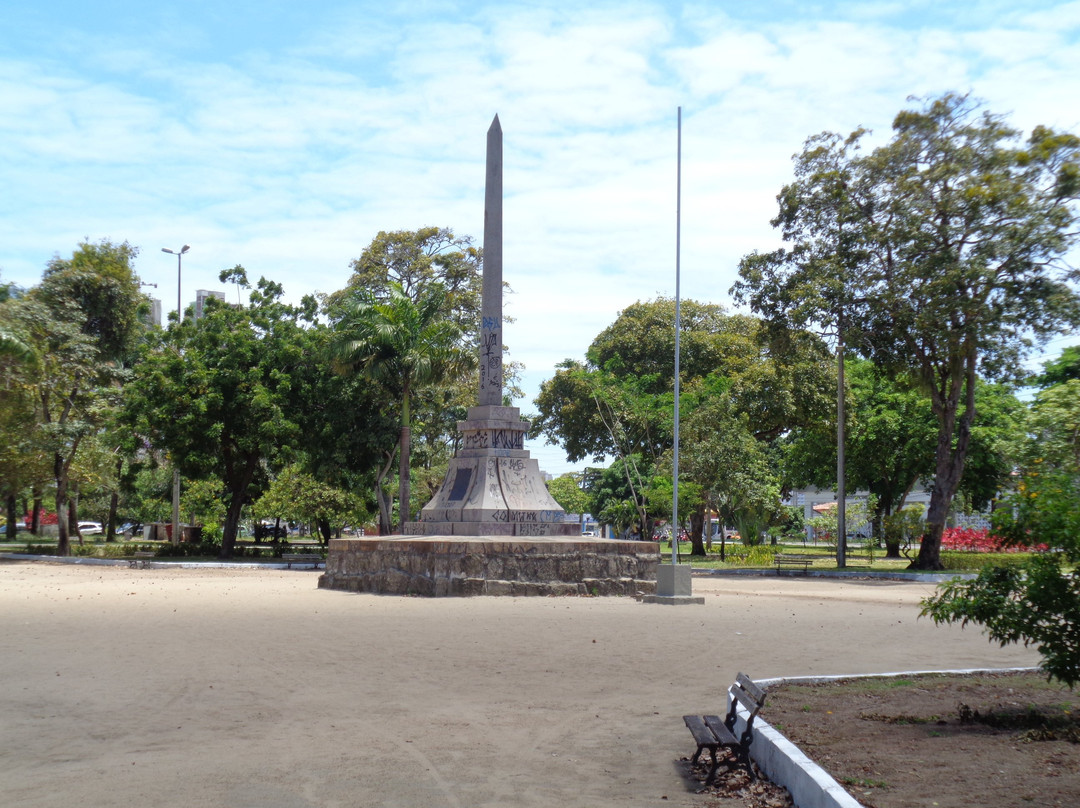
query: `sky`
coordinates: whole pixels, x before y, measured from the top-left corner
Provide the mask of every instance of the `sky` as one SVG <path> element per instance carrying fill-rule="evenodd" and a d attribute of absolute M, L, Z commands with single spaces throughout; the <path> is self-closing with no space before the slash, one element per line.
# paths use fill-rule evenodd
<path fill-rule="evenodd" d="M 791 158 L 814 133 L 871 129 L 870 145 L 886 141 L 896 112 L 947 91 L 970 93 L 1023 131 L 1039 124 L 1080 133 L 1080 2 L 727 0 L 722 2 L 400 2 L 144 1 L 6 3 L 0 39 L 0 281 L 34 285 L 52 256 L 68 257 L 82 240 L 128 242 L 140 250 L 134 269 L 168 313 L 177 299 L 177 261 L 160 250 L 191 245 L 183 260 L 181 297 L 186 307 L 200 288 L 236 294 L 217 280 L 220 270 L 238 265 L 283 284 L 289 299 L 343 288 L 354 260 L 378 232 L 440 226 L 482 242 L 486 130 L 497 113 L 504 133 L 504 278 L 514 290 L 504 298 L 510 358 L 525 364 L 523 414 L 563 358 L 582 359 L 590 342 L 630 303 L 675 294 L 676 211 L 681 208 L 680 296 L 734 308 L 729 293 L 743 255 L 780 245 L 771 225 L 779 189 L 793 178 Z M 541 440 L 527 446 L 550 474 L 581 467 Z M 1033 368 L 1080 339 L 1056 339 L 1032 358 Z M 678 109 L 682 108 L 682 198 L 677 191 Z"/>

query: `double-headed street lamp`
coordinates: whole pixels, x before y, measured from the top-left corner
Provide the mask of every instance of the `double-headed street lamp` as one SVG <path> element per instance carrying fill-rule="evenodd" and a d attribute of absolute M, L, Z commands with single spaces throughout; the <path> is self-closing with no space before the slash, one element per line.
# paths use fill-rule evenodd
<path fill-rule="evenodd" d="M 182 319 L 181 296 L 181 282 L 182 256 L 190 249 L 189 245 L 184 245 L 180 250 L 176 251 L 166 248 L 162 248 L 162 252 L 176 255 L 178 262 L 177 304 L 177 320 L 178 325 Z"/>
<path fill-rule="evenodd" d="M 179 531 L 180 479 L 178 469 L 174 461 L 172 512 L 172 543 L 176 545 L 180 541 Z M 189 245 L 185 245 L 177 251 L 162 247 L 162 252 L 176 255 L 178 263 L 177 304 L 177 325 L 179 326 L 182 320 L 181 287 L 182 256 L 190 249 Z"/>

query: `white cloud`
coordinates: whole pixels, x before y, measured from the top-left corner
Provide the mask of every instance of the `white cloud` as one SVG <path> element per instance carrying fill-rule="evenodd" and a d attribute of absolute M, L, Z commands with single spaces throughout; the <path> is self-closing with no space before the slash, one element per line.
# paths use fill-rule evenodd
<path fill-rule="evenodd" d="M 0 171 L 0 270 L 5 278 L 32 285 L 53 252 L 69 253 L 82 237 L 125 239 L 144 248 L 136 267 L 168 304 L 175 299 L 175 263 L 159 247 L 192 244 L 184 263 L 184 289 L 217 288 L 217 272 L 238 263 L 283 283 L 291 296 L 339 288 L 348 277 L 348 264 L 378 231 L 439 225 L 482 236 L 484 134 L 497 111 L 505 133 L 506 277 L 518 293 L 507 301 L 518 320 L 506 334 L 515 358 L 528 362 L 529 395 L 563 357 L 581 358 L 590 340 L 631 302 L 674 292 L 676 106 L 683 106 L 683 296 L 725 303 L 741 256 L 774 246 L 775 195 L 791 175 L 790 157 L 810 134 L 869 126 L 880 143 L 907 96 L 969 90 L 1026 129 L 1038 122 L 1076 131 L 1080 117 L 1069 101 L 1080 94 L 1080 2 L 1034 10 L 1001 4 L 963 13 L 936 4 L 854 3 L 819 8 L 777 0 L 767 6 L 615 4 L 584 8 L 564 3 L 463 7 L 436 3 L 379 10 L 366 4 L 293 13 L 283 6 L 259 18 L 250 7 L 218 9 L 213 20 L 162 9 L 157 25 L 125 21 L 111 37 L 69 21 L 56 49 L 9 46 L 0 65 L 0 134 L 7 150 Z M 25 41 L 44 43 L 43 27 Z"/>

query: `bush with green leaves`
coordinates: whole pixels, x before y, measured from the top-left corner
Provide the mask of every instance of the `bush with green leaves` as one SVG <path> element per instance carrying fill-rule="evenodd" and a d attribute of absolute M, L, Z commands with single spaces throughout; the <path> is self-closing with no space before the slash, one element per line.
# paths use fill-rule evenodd
<path fill-rule="evenodd" d="M 1017 565 L 996 564 L 983 568 L 975 580 L 947 582 L 936 594 L 923 602 L 923 613 L 938 623 L 982 624 L 992 639 L 1004 644 L 1019 642 L 1036 647 L 1043 659 L 1043 666 L 1049 676 L 1074 687 L 1080 680 L 1080 577 L 1075 570 L 1080 561 L 1080 423 L 1080 380 L 1072 379 L 1040 393 L 1032 407 L 1026 423 L 1029 440 L 1017 487 L 994 513 L 994 532 L 1011 545 L 1038 549 Z"/>
<path fill-rule="evenodd" d="M 1027 554 L 1007 553 L 996 553 L 977 551 L 956 551 L 942 550 L 941 555 L 942 564 L 945 570 L 977 572 L 991 566 L 1009 566 L 1018 567 L 1023 565 L 1029 557 Z"/>

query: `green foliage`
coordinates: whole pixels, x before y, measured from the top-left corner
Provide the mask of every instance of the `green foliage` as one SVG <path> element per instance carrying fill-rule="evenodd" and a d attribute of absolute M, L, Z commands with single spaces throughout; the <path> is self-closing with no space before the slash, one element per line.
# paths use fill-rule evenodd
<path fill-rule="evenodd" d="M 998 561 L 982 569 L 976 581 L 951 581 L 923 603 L 923 612 L 937 621 L 983 624 L 991 638 L 1002 643 L 1021 642 L 1037 646 L 1048 674 L 1074 687 L 1080 680 L 1080 579 L 1074 571 L 1080 560 L 1080 410 L 1080 380 L 1071 379 L 1040 392 L 1025 423 L 1029 436 L 1017 488 L 994 513 L 994 531 L 1013 544 L 1037 549 L 1019 564 Z"/>
<path fill-rule="evenodd" d="M 281 286 L 261 277 L 250 295 L 250 306 L 240 307 L 209 300 L 203 317 L 174 325 L 158 342 L 145 346 L 131 382 L 125 392 L 126 422 L 158 450 L 167 450 L 186 479 L 219 479 L 227 502 L 221 557 L 231 556 L 243 503 L 257 497 L 269 483 L 269 472 L 295 459 L 301 441 L 314 378 L 330 370 L 318 361 L 319 328 L 303 323 L 304 309 L 280 303 Z"/>
<path fill-rule="evenodd" d="M 290 465 L 276 475 L 269 488 L 252 507 L 252 512 L 256 519 L 281 519 L 287 522 L 316 523 L 323 529 L 323 538 L 329 538 L 328 534 L 332 526 L 340 527 L 347 523 L 362 524 L 367 521 L 368 513 L 359 497 L 346 491 L 323 483 L 303 471 L 299 465 Z"/>
<path fill-rule="evenodd" d="M 579 473 L 566 473 L 545 483 L 549 492 L 556 501 L 568 514 L 582 514 L 588 512 L 589 498 L 583 487 L 583 475 Z"/>
<path fill-rule="evenodd" d="M 225 521 L 227 505 L 227 490 L 220 480 L 214 477 L 198 480 L 183 480 L 181 488 L 180 511 L 183 519 L 188 519 L 192 524 L 221 526 Z"/>
<path fill-rule="evenodd" d="M 410 500 L 411 408 L 414 392 L 458 381 L 476 366 L 477 355 L 463 345 L 463 331 L 446 313 L 447 290 L 439 281 L 429 281 L 413 300 L 400 283 L 391 283 L 384 298 L 363 289 L 342 303 L 341 314 L 335 325 L 334 355 L 336 369 L 345 374 L 360 374 L 384 386 L 397 400 L 400 420 L 399 455 L 399 492 L 400 522 L 407 521 Z M 390 503 L 381 486 L 379 492 L 381 528 L 386 532 L 389 526 Z"/>
<path fill-rule="evenodd" d="M 912 504 L 882 518 L 883 539 L 886 546 L 887 557 L 900 558 L 902 552 L 906 555 L 916 538 L 921 532 L 924 509 L 922 505 Z M 942 558 L 942 564 L 948 568 L 948 563 Z"/>
<path fill-rule="evenodd" d="M 1051 387 L 1072 380 L 1080 380 L 1080 346 L 1070 346 L 1063 349 L 1061 356 L 1055 359 L 1045 362 L 1043 372 L 1034 379 L 1036 385 L 1043 388 Z"/>
<path fill-rule="evenodd" d="M 633 529 L 643 538 L 651 537 L 654 520 L 645 507 L 648 484 L 652 477 L 652 467 L 645 458 L 638 455 L 631 455 L 612 463 L 608 468 L 586 474 L 587 492 L 589 496 L 589 512 L 603 524 L 611 525 L 619 536 L 627 536 Z"/>
<path fill-rule="evenodd" d="M 943 584 L 937 593 L 923 602 L 922 615 L 928 615 L 937 623 L 972 622 L 985 627 L 990 638 L 1003 645 L 1019 642 L 1034 645 L 1043 657 L 1043 667 L 1050 676 L 1072 686 L 1080 683 L 1080 578 L 1067 573 L 1060 553 L 1041 553 L 1031 556 L 1022 566 L 996 565 L 985 567 L 974 581 L 956 580 Z"/>
<path fill-rule="evenodd" d="M 49 263 L 36 293 L 55 310 L 72 303 L 81 314 L 81 331 L 93 340 L 102 358 L 116 361 L 129 351 L 139 330 L 138 311 L 144 297 L 140 291 L 138 278 L 132 270 L 131 263 L 139 251 L 126 242 L 118 246 L 105 240 L 97 244 L 81 243 L 70 259 L 53 258 Z"/>
<path fill-rule="evenodd" d="M 1008 553 L 997 553 L 981 551 L 965 551 L 943 550 L 941 554 L 943 567 L 948 570 L 972 572 L 977 572 L 992 566 L 1021 566 L 1029 556 L 1024 554 Z"/>
<path fill-rule="evenodd" d="M 733 546 L 726 552 L 726 563 L 731 566 L 742 567 L 768 567 L 772 565 L 776 551 L 774 547 L 760 543 L 753 545 Z"/>
<path fill-rule="evenodd" d="M 415 301 L 426 295 L 432 285 L 438 285 L 443 291 L 444 312 L 457 326 L 462 333 L 473 337 L 474 343 L 480 319 L 482 299 L 482 256 L 469 236 L 457 236 L 448 228 L 425 227 L 415 231 L 380 231 L 362 253 L 351 265 L 353 272 L 345 289 L 330 295 L 327 308 L 333 319 L 337 319 L 338 308 L 361 294 L 369 294 L 382 301 L 390 300 L 395 286 L 405 295 Z"/>
<path fill-rule="evenodd" d="M 681 380 L 680 515 L 691 517 L 693 554 L 705 553 L 698 525 L 708 502 L 730 523 L 738 512 L 765 528 L 773 524 L 779 509 L 779 484 L 768 444 L 794 425 L 828 412 L 832 384 L 822 343 L 804 334 L 791 334 L 782 353 L 760 342 L 760 323 L 752 317 L 724 314 L 722 307 L 691 301 L 681 301 L 680 368 Z M 672 466 L 675 311 L 674 300 L 663 298 L 630 306 L 590 344 L 585 363 L 567 360 L 541 388 L 533 432 L 563 446 L 572 461 L 589 457 L 599 462 L 610 456 L 626 461 L 623 472 L 648 464 L 653 470 Z M 655 473 L 629 473 L 626 494 L 639 513 L 640 531 L 647 532 L 649 520 L 670 512 L 671 495 L 652 483 Z M 629 507 L 609 511 L 613 517 L 627 518 Z"/>
<path fill-rule="evenodd" d="M 952 499 L 961 483 L 972 435 L 977 374 L 992 381 L 1016 381 L 1025 375 L 1021 361 L 1031 344 L 1080 321 L 1080 297 L 1070 285 L 1077 274 L 1063 259 L 1078 235 L 1074 225 L 1080 139 L 1038 126 L 1024 145 L 1017 142 L 1019 133 L 963 96 L 948 94 L 896 116 L 892 141 L 866 155 L 859 150 L 863 129 L 846 138 L 827 133 L 810 138 L 796 159 L 795 181 L 779 193 L 780 212 L 773 222 L 791 247 L 744 258 L 733 294 L 765 317 L 774 335 L 792 328 L 816 327 L 841 333 L 847 344 L 891 373 L 908 375 L 928 394 L 938 428 L 933 491 L 917 567 L 937 568 L 941 535 Z"/>
<path fill-rule="evenodd" d="M 2 303 L 7 346 L 0 356 L 0 444 L 9 448 L 0 452 L 0 482 L 11 494 L 28 487 L 43 488 L 45 479 L 51 478 L 56 511 L 60 516 L 58 554 L 69 554 L 68 515 L 77 495 L 80 479 L 92 484 L 110 477 L 114 465 L 101 441 L 101 432 L 112 423 L 120 385 L 127 376 L 122 364 L 139 332 L 137 310 L 144 299 L 130 264 L 136 251 L 128 244 L 116 245 L 106 241 L 97 244 L 81 243 L 70 259 L 54 258 L 48 265 L 41 283 L 25 295 Z"/>

